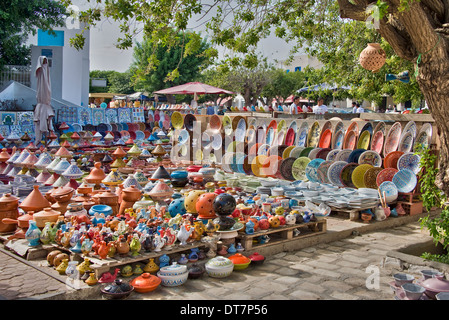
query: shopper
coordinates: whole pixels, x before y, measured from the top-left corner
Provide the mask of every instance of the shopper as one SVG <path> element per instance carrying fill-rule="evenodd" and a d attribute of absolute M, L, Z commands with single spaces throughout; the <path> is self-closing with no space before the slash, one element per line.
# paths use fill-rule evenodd
<path fill-rule="evenodd" d="M 320 97 L 317 101 L 317 106 L 316 104 L 313 108 L 313 113 L 318 114 L 323 114 L 327 112 L 328 110 L 327 106 L 325 105 L 324 104 L 324 99 Z"/>

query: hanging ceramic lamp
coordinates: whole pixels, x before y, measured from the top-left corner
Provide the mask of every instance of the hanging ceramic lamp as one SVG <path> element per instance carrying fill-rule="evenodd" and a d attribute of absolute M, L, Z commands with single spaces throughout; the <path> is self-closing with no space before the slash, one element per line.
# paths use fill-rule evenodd
<path fill-rule="evenodd" d="M 374 73 L 379 71 L 381 67 L 385 64 L 386 58 L 386 53 L 381 47 L 379 43 L 369 43 L 367 47 L 362 51 L 359 57 L 359 63 L 364 69 L 372 71 Z"/>

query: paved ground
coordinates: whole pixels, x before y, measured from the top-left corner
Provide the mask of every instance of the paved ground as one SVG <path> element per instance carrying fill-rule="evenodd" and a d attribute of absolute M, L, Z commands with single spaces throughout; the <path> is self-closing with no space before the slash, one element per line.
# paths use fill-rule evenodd
<path fill-rule="evenodd" d="M 388 251 L 419 242 L 427 241 L 431 238 L 421 230 L 418 222 L 410 222 L 403 225 L 367 232 L 363 223 L 345 222 L 337 218 L 329 218 L 328 233 L 335 235 L 344 231 L 343 225 L 360 226 L 360 231 L 352 231 L 349 236 L 326 243 L 319 243 L 297 250 L 277 253 L 269 256 L 263 265 L 250 267 L 243 271 L 235 271 L 230 277 L 223 279 L 210 278 L 206 275 L 199 279 L 189 280 L 181 287 L 169 288 L 160 286 L 153 292 L 144 294 L 134 293 L 128 299 L 137 300 L 219 300 L 224 298 L 233 300 L 394 300 L 394 295 L 388 284 L 392 279 L 391 275 L 400 270 L 401 266 L 397 263 L 389 261 L 385 256 Z M 89 300 L 102 299 L 99 290 L 99 285 L 75 291 L 72 283 L 65 283 L 66 277 L 59 277 L 38 263 L 20 260 L 12 253 L 2 249 L 0 253 L 0 298 L 9 300 L 22 299 L 82 299 Z M 415 273 L 419 277 L 419 270 L 408 270 Z"/>

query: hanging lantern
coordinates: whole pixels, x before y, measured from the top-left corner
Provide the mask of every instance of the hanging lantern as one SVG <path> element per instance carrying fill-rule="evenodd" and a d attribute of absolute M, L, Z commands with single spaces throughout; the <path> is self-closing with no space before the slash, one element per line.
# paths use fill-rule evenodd
<path fill-rule="evenodd" d="M 362 67 L 367 70 L 374 72 L 378 72 L 385 63 L 386 59 L 386 54 L 385 52 L 378 43 L 369 43 L 367 47 L 362 51 L 359 57 L 359 62 Z"/>

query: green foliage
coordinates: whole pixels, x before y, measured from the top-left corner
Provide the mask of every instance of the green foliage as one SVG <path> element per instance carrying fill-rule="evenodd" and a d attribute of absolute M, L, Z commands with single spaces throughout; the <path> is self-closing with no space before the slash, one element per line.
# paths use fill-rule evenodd
<path fill-rule="evenodd" d="M 297 90 L 303 87 L 306 82 L 306 76 L 304 72 L 287 72 L 281 69 L 274 69 L 269 71 L 269 83 L 263 88 L 262 92 L 262 96 L 266 97 L 268 102 L 275 98 L 279 102 L 284 100 L 291 95 L 297 95 Z"/>
<path fill-rule="evenodd" d="M 130 94 L 135 92 L 132 85 L 131 74 L 130 72 L 126 72 L 122 73 L 114 71 L 108 71 L 94 70 L 90 72 L 90 79 L 99 78 L 106 79 L 108 85 L 104 88 L 100 87 L 92 87 L 90 84 L 89 93 L 102 93 L 106 92 L 111 93 L 126 94 Z"/>
<path fill-rule="evenodd" d="M 135 86 L 136 90 L 154 92 L 154 91 L 197 80 L 201 71 L 211 63 L 213 59 L 209 56 L 210 52 L 210 44 L 202 38 L 199 34 L 188 32 L 183 33 L 178 33 L 175 44 L 169 45 L 158 41 L 154 42 L 149 38 L 145 38 L 141 43 L 137 42 L 134 51 L 134 60 L 130 68 Z"/>
<path fill-rule="evenodd" d="M 441 207 L 442 209 L 441 213 L 434 218 L 427 216 L 420 219 L 421 229 L 426 228 L 433 239 L 435 244 L 441 243 L 445 251 L 449 245 L 449 207 L 446 205 L 447 199 L 443 192 L 435 186 L 435 180 L 438 173 L 438 169 L 435 164 L 436 162 L 436 155 L 432 154 L 429 149 L 425 149 L 421 145 L 417 153 L 420 155 L 420 164 L 422 168 L 422 173 L 419 178 L 421 189 L 423 204 L 428 211 L 435 207 Z M 432 254 L 426 252 L 422 256 L 423 258 L 441 262 L 448 263 L 449 259 L 449 254 L 444 254 L 440 255 Z"/>
<path fill-rule="evenodd" d="M 64 6 L 58 2 L 50 0 L 11 0 L 0 2 L 0 67 L 6 64 L 12 64 L 25 65 L 29 64 L 30 54 L 30 48 L 24 45 L 28 35 L 36 33 L 36 28 L 51 32 L 53 27 L 62 26 L 64 22 L 66 10 Z"/>

